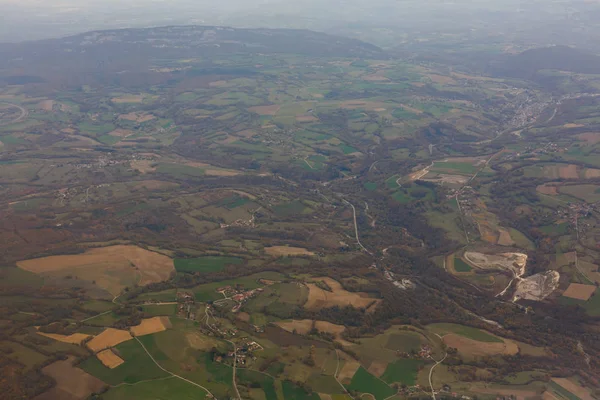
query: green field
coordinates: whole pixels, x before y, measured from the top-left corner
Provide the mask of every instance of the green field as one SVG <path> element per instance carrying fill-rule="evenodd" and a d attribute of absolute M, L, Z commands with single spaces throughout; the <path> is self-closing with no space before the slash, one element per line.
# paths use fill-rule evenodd
<path fill-rule="evenodd" d="M 353 377 L 350 384 L 346 386 L 348 390 L 353 390 L 362 393 L 369 393 L 373 395 L 376 400 L 383 400 L 391 396 L 397 392 L 384 382 L 371 374 L 362 367 L 360 367 Z"/>
<path fill-rule="evenodd" d="M 465 175 L 473 175 L 477 172 L 479 168 L 468 162 L 436 162 L 431 170 L 432 172 L 436 172 L 453 173 Z"/>
<path fill-rule="evenodd" d="M 454 269 L 458 272 L 470 272 L 473 268 L 459 257 L 455 256 L 454 259 Z"/>
<path fill-rule="evenodd" d="M 282 382 L 283 392 L 285 400 L 320 400 L 320 397 L 315 393 L 309 394 L 302 388 L 296 385 L 292 382 L 286 380 Z M 267 400 L 272 400 L 268 398 L 267 398 Z"/>
<path fill-rule="evenodd" d="M 177 304 L 165 304 L 161 305 L 146 305 L 142 306 L 143 312 L 149 316 L 171 316 L 177 314 Z"/>
<path fill-rule="evenodd" d="M 169 378 L 140 383 L 135 385 L 125 385 L 113 388 L 101 396 L 105 400 L 171 400 L 175 399 L 180 400 L 200 400 L 206 398 L 206 391 L 196 386 L 175 377 L 167 377 Z"/>
<path fill-rule="evenodd" d="M 152 360 L 137 341 L 133 339 L 115 346 L 117 352 L 125 362 L 114 369 L 106 368 L 94 355 L 81 363 L 79 367 L 94 376 L 111 385 L 117 385 L 121 383 L 131 384 L 142 381 L 152 379 L 163 378 L 170 375 L 157 367 Z"/>
<path fill-rule="evenodd" d="M 254 387 L 259 386 L 263 391 L 265 395 L 265 400 L 277 400 L 277 394 L 275 388 L 275 383 L 273 379 L 269 376 L 264 374 L 257 371 L 248 370 L 244 369 L 240 369 L 237 374 L 237 378 L 239 379 L 239 384 L 248 386 L 249 387 Z"/>
<path fill-rule="evenodd" d="M 455 324 L 447 323 L 437 323 L 426 326 L 427 328 L 433 332 L 437 333 L 441 335 L 449 333 L 454 333 L 477 341 L 494 343 L 492 342 L 501 343 L 504 341 L 486 332 L 479 329 L 467 326 Z"/>
<path fill-rule="evenodd" d="M 415 385 L 419 368 L 425 363 L 421 360 L 409 359 L 399 359 L 398 361 L 389 364 L 384 373 L 381 377 L 386 383 L 391 384 L 397 382 L 409 386 L 413 386 Z"/>
<path fill-rule="evenodd" d="M 242 263 L 243 259 L 234 257 L 216 256 L 207 256 L 198 258 L 184 259 L 178 258 L 173 261 L 177 272 L 200 272 L 205 273 L 222 271 L 226 267 L 232 265 L 237 265 Z"/>

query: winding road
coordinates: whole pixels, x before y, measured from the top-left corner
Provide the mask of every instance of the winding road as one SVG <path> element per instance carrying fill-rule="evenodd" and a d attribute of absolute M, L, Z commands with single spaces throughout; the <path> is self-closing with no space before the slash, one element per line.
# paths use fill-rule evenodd
<path fill-rule="evenodd" d="M 19 116 L 9 121 L 5 121 L 5 122 L 0 121 L 0 126 L 9 125 L 21 122 L 25 120 L 28 117 L 29 113 L 24 107 L 15 104 L 9 103 L 0 103 L 0 106 L 5 105 L 11 106 L 19 109 L 21 113 Z"/>

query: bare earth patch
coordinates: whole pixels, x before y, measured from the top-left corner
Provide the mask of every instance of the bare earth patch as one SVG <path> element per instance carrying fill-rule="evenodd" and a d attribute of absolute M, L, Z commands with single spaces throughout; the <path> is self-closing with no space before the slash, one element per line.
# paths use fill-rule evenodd
<path fill-rule="evenodd" d="M 571 283 L 567 289 L 563 294 L 563 296 L 576 299 L 583 300 L 587 301 L 592 295 L 596 291 L 596 286 L 592 285 L 588 285 L 575 283 Z"/>
<path fill-rule="evenodd" d="M 356 372 L 360 368 L 360 363 L 348 356 L 342 352 L 338 352 L 340 359 L 344 358 L 345 362 L 338 374 L 338 380 L 344 384 L 349 384 Z"/>
<path fill-rule="evenodd" d="M 583 387 L 570 379 L 566 378 L 551 378 L 555 383 L 567 390 L 578 397 L 582 400 L 592 400 L 595 398 L 591 394 L 590 390 Z"/>
<path fill-rule="evenodd" d="M 561 126 L 564 128 L 570 129 L 573 128 L 578 128 L 583 127 L 586 125 L 573 123 L 568 123 Z"/>
<path fill-rule="evenodd" d="M 510 234 L 506 229 L 500 228 L 499 229 L 499 237 L 497 245 L 498 244 L 504 246 L 511 246 L 515 244 L 515 243 Z"/>
<path fill-rule="evenodd" d="M 330 292 L 320 288 L 314 283 L 307 284 L 309 291 L 309 295 L 308 300 L 305 305 L 305 309 L 316 310 L 327 307 L 339 306 L 343 307 L 349 305 L 359 308 L 367 308 L 368 311 L 373 311 L 381 301 L 377 299 L 369 298 L 366 293 L 353 292 L 349 292 L 342 288 L 340 283 L 328 277 L 314 278 L 318 281 L 323 281 L 333 290 Z M 370 306 L 373 302 L 375 306 Z"/>
<path fill-rule="evenodd" d="M 319 119 L 314 116 L 310 115 L 304 115 L 300 116 L 296 116 L 296 121 L 301 123 L 306 122 L 314 122 L 318 120 Z"/>
<path fill-rule="evenodd" d="M 567 179 L 578 179 L 579 177 L 577 166 L 573 164 L 571 164 L 567 166 L 561 166 L 559 169 L 560 178 Z"/>
<path fill-rule="evenodd" d="M 119 366 L 125 362 L 123 359 L 118 356 L 110 349 L 106 349 L 96 354 L 97 358 L 108 368 L 113 369 Z"/>
<path fill-rule="evenodd" d="M 152 166 L 155 162 L 151 160 L 134 160 L 130 163 L 132 168 L 137 170 L 144 174 L 146 173 L 153 172 L 157 169 L 156 168 Z"/>
<path fill-rule="evenodd" d="M 558 191 L 556 186 L 553 186 L 546 184 L 542 185 L 540 185 L 536 187 L 536 191 L 543 194 L 553 196 L 558 195 Z"/>
<path fill-rule="evenodd" d="M 123 95 L 125 96 L 116 97 L 112 98 L 112 102 L 119 104 L 124 103 L 140 103 L 144 100 L 144 96 L 140 95 Z"/>
<path fill-rule="evenodd" d="M 100 334 L 95 337 L 86 344 L 92 351 L 97 352 L 113 347 L 123 342 L 133 339 L 129 331 L 121 330 L 112 328 L 108 328 Z"/>
<path fill-rule="evenodd" d="M 21 261 L 16 264 L 22 269 L 39 274 L 62 277 L 70 275 L 86 280 L 95 281 L 96 285 L 116 296 L 127 286 L 135 283 L 142 285 L 164 281 L 168 279 L 174 270 L 173 260 L 166 256 L 132 245 L 118 245 L 91 249 L 82 254 L 46 257 Z"/>
<path fill-rule="evenodd" d="M 304 255 L 313 257 L 314 253 L 309 251 L 305 248 L 296 247 L 280 246 L 272 246 L 270 247 L 265 247 L 264 249 L 267 254 L 273 256 L 300 256 Z"/>
<path fill-rule="evenodd" d="M 279 110 L 282 107 L 278 105 L 267 105 L 265 106 L 257 106 L 251 107 L 248 109 L 251 113 L 252 112 L 256 113 L 260 115 L 267 115 L 271 116 L 276 115 Z"/>
<path fill-rule="evenodd" d="M 208 169 L 204 171 L 205 175 L 212 176 L 221 176 L 225 177 L 232 176 L 236 176 L 240 174 L 240 172 L 228 170 L 214 169 Z"/>
<path fill-rule="evenodd" d="M 146 319 L 143 319 L 139 326 L 135 326 L 130 328 L 131 333 L 135 336 L 142 336 L 159 332 L 163 331 L 171 327 L 171 324 L 168 317 L 162 316 L 164 317 L 154 317 Z"/>
<path fill-rule="evenodd" d="M 41 101 L 38 105 L 42 110 L 47 111 L 51 111 L 53 110 L 54 102 L 53 100 L 43 100 L 45 101 Z"/>
<path fill-rule="evenodd" d="M 368 370 L 371 374 L 377 377 L 380 377 L 385 371 L 388 365 L 388 363 L 387 362 L 379 361 L 373 361 L 369 367 Z"/>
<path fill-rule="evenodd" d="M 513 342 L 506 339 L 504 343 L 494 342 L 481 342 L 459 335 L 451 333 L 443 336 L 443 342 L 448 346 L 457 349 L 462 355 L 473 357 L 481 357 L 501 354 L 504 355 L 513 355 L 518 353 L 519 349 L 517 345 Z"/>
<path fill-rule="evenodd" d="M 73 366 L 74 357 L 70 356 L 67 360 L 58 361 L 47 366 L 42 369 L 43 373 L 53 378 L 56 382 L 56 386 L 49 391 L 35 398 L 37 400 L 53 400 L 57 399 L 72 400 L 80 400 L 87 399 L 92 393 L 100 391 L 105 385 L 102 381 L 96 378 L 82 370 Z"/>
<path fill-rule="evenodd" d="M 40 335 L 65 343 L 76 344 L 78 345 L 91 336 L 92 335 L 83 334 L 79 333 L 75 333 L 71 335 L 65 335 L 48 333 L 40 332 L 36 332 Z"/>

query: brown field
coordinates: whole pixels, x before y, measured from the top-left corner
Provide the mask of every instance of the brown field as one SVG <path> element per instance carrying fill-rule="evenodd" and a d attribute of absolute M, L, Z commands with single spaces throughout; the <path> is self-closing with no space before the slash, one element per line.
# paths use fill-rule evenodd
<path fill-rule="evenodd" d="M 387 362 L 379 361 L 375 361 L 373 362 L 372 362 L 368 369 L 368 373 L 369 372 L 374 375 L 374 376 L 379 377 L 384 373 L 388 365 L 388 363 Z"/>
<path fill-rule="evenodd" d="M 369 298 L 366 293 L 349 292 L 342 288 L 340 283 L 328 277 L 321 277 L 314 280 L 326 282 L 332 290 L 332 292 L 327 291 L 320 288 L 314 283 L 309 283 L 309 296 L 304 308 L 311 310 L 315 310 L 327 307 L 351 305 L 358 308 L 367 308 L 372 302 L 376 304 L 367 310 L 372 312 L 381 301 L 381 300 Z"/>
<path fill-rule="evenodd" d="M 212 169 L 208 169 L 204 171 L 205 175 L 212 176 L 226 176 L 224 177 L 231 176 L 236 176 L 240 174 L 240 172 L 229 170 Z"/>
<path fill-rule="evenodd" d="M 130 328 L 131 333 L 135 336 L 142 336 L 159 332 L 160 332 L 172 327 L 168 317 L 162 317 L 155 317 L 143 319 L 139 326 L 135 326 Z"/>
<path fill-rule="evenodd" d="M 120 104 L 123 103 L 140 103 L 144 100 L 144 96 L 140 95 L 122 95 L 124 96 L 116 97 L 112 98 L 112 102 Z"/>
<path fill-rule="evenodd" d="M 519 351 L 519 347 L 513 342 L 506 339 L 504 343 L 492 342 L 481 342 L 459 335 L 451 333 L 443 336 L 443 341 L 447 346 L 455 348 L 463 355 L 470 357 L 480 357 L 496 355 L 500 354 L 505 355 L 516 355 Z"/>
<path fill-rule="evenodd" d="M 157 169 L 156 168 L 152 166 L 155 162 L 151 160 L 134 160 L 130 162 L 132 168 L 135 169 L 144 174 L 146 173 L 153 172 Z"/>
<path fill-rule="evenodd" d="M 308 319 L 301 320 L 283 321 L 277 322 L 274 324 L 289 332 L 293 332 L 294 330 L 301 335 L 305 335 L 309 333 L 313 325 L 313 321 Z"/>
<path fill-rule="evenodd" d="M 558 191 L 556 186 L 551 186 L 547 184 L 543 184 L 545 185 L 540 185 L 536 187 L 536 191 L 543 194 L 553 196 L 558 195 Z"/>
<path fill-rule="evenodd" d="M 132 339 L 133 338 L 129 332 L 130 331 L 121 330 L 112 328 L 108 328 L 100 334 L 95 337 L 86 344 L 92 351 L 97 352 L 113 347 L 121 343 Z"/>
<path fill-rule="evenodd" d="M 246 312 L 241 312 L 237 313 L 237 319 L 242 321 L 245 322 L 250 322 L 251 316 Z"/>
<path fill-rule="evenodd" d="M 251 129 L 247 129 L 235 133 L 235 135 L 240 136 L 246 138 L 251 138 L 255 136 L 257 134 L 256 131 L 255 131 Z"/>
<path fill-rule="evenodd" d="M 315 254 L 309 251 L 305 248 L 294 247 L 282 246 L 273 246 L 269 247 L 264 247 L 265 252 L 269 255 L 278 257 L 279 256 L 299 256 L 303 255 L 312 256 Z"/>
<path fill-rule="evenodd" d="M 515 244 L 515 243 L 510 234 L 508 231 L 502 228 L 499 228 L 499 236 L 497 244 L 499 245 L 506 246 L 511 246 Z"/>
<path fill-rule="evenodd" d="M 118 119 L 122 119 L 139 123 L 141 123 L 149 121 L 156 118 L 155 117 L 154 115 L 148 114 L 144 112 L 131 112 L 127 114 L 123 114 L 119 115 Z"/>
<path fill-rule="evenodd" d="M 97 358 L 107 367 L 111 369 L 115 368 L 119 366 L 125 362 L 123 359 L 118 356 L 110 349 L 106 349 L 96 354 Z"/>
<path fill-rule="evenodd" d="M 58 341 L 66 343 L 75 344 L 79 345 L 86 339 L 90 337 L 91 335 L 76 333 L 70 335 L 66 335 L 47 333 L 37 331 L 38 334 Z"/>
<path fill-rule="evenodd" d="M 114 296 L 118 295 L 125 287 L 135 284 L 144 285 L 163 281 L 168 279 L 174 270 L 173 260 L 168 257 L 133 245 L 118 245 L 91 249 L 82 254 L 46 257 L 21 261 L 16 264 L 21 268 L 34 273 L 59 277 L 64 276 L 76 276 L 81 279 L 95 281 L 96 285 L 106 290 Z"/>
<path fill-rule="evenodd" d="M 344 359 L 345 361 L 344 365 L 338 373 L 338 380 L 344 384 L 349 384 L 352 378 L 360 367 L 360 363 L 344 353 L 338 350 L 338 352 L 340 359 Z"/>
<path fill-rule="evenodd" d="M 65 400 L 80 400 L 87 399 L 92 393 L 100 391 L 105 385 L 102 381 L 96 378 L 80 369 L 73 366 L 74 357 L 69 357 L 69 359 L 55 362 L 43 368 L 41 372 L 51 377 L 56 381 L 56 386 L 49 391 L 35 398 L 37 400 L 54 400 L 58 399 Z"/>
<path fill-rule="evenodd" d="M 592 295 L 596 289 L 596 286 L 592 285 L 579 284 L 575 283 L 571 283 L 567 289 L 563 294 L 563 296 L 576 299 L 583 300 L 587 301 Z"/>
<path fill-rule="evenodd" d="M 366 81 L 377 82 L 383 82 L 391 80 L 383 75 L 383 71 L 380 71 L 375 73 L 363 76 L 362 79 Z"/>
<path fill-rule="evenodd" d="M 130 130 L 119 128 L 109 132 L 109 135 L 122 138 L 125 138 L 134 134 L 134 132 Z"/>
<path fill-rule="evenodd" d="M 589 389 L 583 387 L 577 383 L 570 379 L 566 378 L 551 378 L 555 383 L 567 390 L 578 397 L 582 400 L 594 400 Z"/>
<path fill-rule="evenodd" d="M 328 394 L 318 393 L 319 396 L 321 400 L 332 400 L 332 396 Z"/>
<path fill-rule="evenodd" d="M 585 179 L 589 179 L 596 178 L 600 177 L 600 169 L 586 169 L 585 172 L 585 176 L 584 174 Z"/>
<path fill-rule="evenodd" d="M 313 122 L 318 120 L 319 119 L 314 116 L 310 115 L 304 115 L 300 116 L 296 116 L 296 121 L 301 123 L 306 122 Z"/>
<path fill-rule="evenodd" d="M 363 108 L 372 111 L 379 108 L 384 108 L 388 105 L 383 102 L 379 102 L 364 100 L 350 100 L 339 103 L 339 108 L 346 109 L 354 109 Z"/>
<path fill-rule="evenodd" d="M 252 112 L 256 113 L 260 115 L 267 115 L 271 116 L 276 115 L 279 110 L 282 107 L 279 105 L 269 105 L 267 106 L 257 106 L 251 107 L 248 109 L 251 113 Z"/>
<path fill-rule="evenodd" d="M 561 126 L 564 128 L 570 129 L 571 128 L 578 128 L 583 127 L 586 125 L 573 123 L 568 123 Z"/>
<path fill-rule="evenodd" d="M 565 179 L 578 179 L 579 177 L 577 166 L 573 164 L 571 164 L 567 166 L 561 166 L 559 169 L 559 177 Z"/>
<path fill-rule="evenodd" d="M 427 77 L 428 77 L 435 83 L 445 85 L 451 84 L 456 84 L 456 81 L 452 78 L 451 77 L 434 74 L 428 74 Z"/>
<path fill-rule="evenodd" d="M 212 87 L 221 87 L 226 85 L 227 83 L 227 81 L 225 80 L 217 80 L 219 81 L 214 81 L 209 83 L 209 86 Z"/>
<path fill-rule="evenodd" d="M 41 102 L 37 105 L 43 110 L 46 111 L 51 111 L 53 110 L 54 102 L 53 100 L 45 100 Z"/>
<path fill-rule="evenodd" d="M 589 133 L 585 133 L 577 135 L 577 138 L 584 141 L 589 144 L 595 144 L 600 142 L 600 132 L 587 132 Z"/>

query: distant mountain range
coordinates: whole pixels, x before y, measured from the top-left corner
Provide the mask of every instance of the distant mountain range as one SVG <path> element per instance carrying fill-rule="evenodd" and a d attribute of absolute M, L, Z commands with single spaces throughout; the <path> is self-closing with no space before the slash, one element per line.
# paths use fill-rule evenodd
<path fill-rule="evenodd" d="M 587 74 L 600 74 L 600 56 L 567 46 L 554 46 L 550 47 L 538 48 L 528 50 L 516 55 L 505 56 L 489 63 L 488 71 L 491 75 L 530 79 L 540 70 L 556 70 Z"/>
<path fill-rule="evenodd" d="M 383 58 L 387 55 L 377 46 L 358 40 L 305 30 L 273 29 L 243 29 L 209 26 L 172 26 L 144 29 L 131 29 L 100 31 L 86 33 L 64 38 L 11 44 L 0 44 L 0 69 L 27 71 L 54 68 L 75 68 L 82 69 L 97 68 L 108 69 L 131 68 L 132 61 L 141 66 L 150 60 L 204 57 L 236 53 L 291 53 L 312 56 L 376 58 Z"/>

